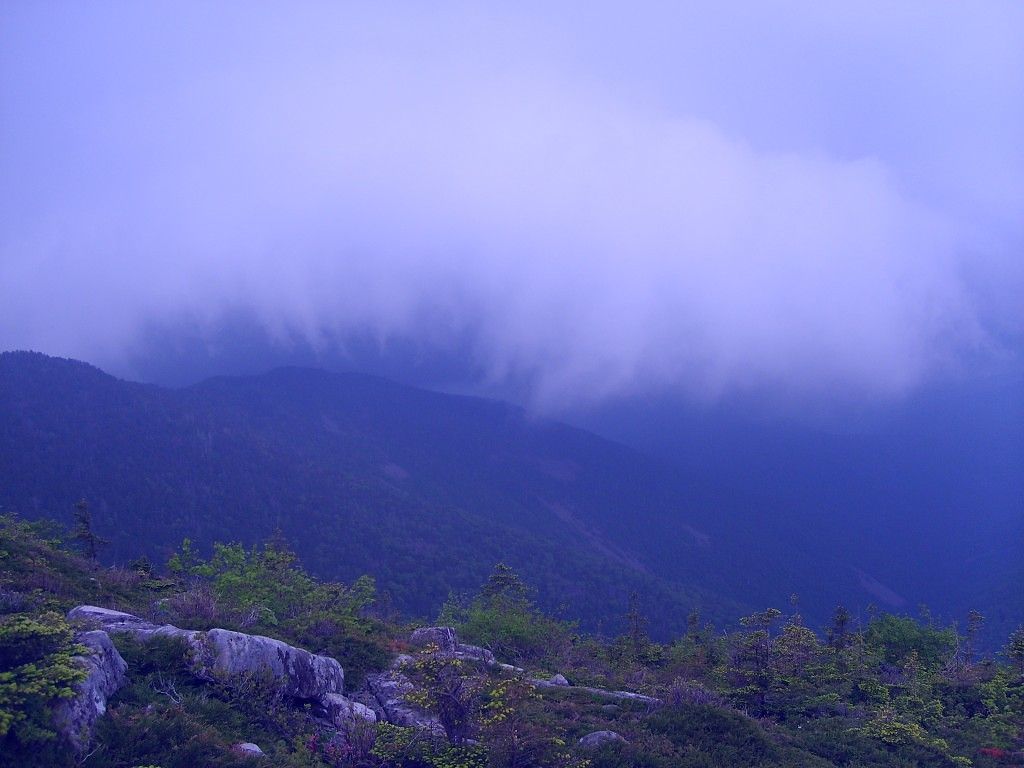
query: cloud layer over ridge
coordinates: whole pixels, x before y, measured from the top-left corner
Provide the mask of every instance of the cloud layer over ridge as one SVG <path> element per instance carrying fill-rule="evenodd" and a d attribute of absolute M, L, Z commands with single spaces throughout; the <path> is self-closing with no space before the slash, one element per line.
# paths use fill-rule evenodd
<path fill-rule="evenodd" d="M 743 389 L 796 398 L 836 391 L 867 398 L 896 396 L 945 371 L 1013 362 L 1020 347 L 1024 230 L 1024 9 L 1015 4 L 778 3 L 680 8 L 679 4 L 641 3 L 624 19 L 622 6 L 587 4 L 572 12 L 529 3 L 488 10 L 473 4 L 298 4 L 294 6 L 100 3 L 74 7 L 29 3 L 0 10 L 0 348 L 32 348 L 99 361 L 130 353 L 146 327 L 190 322 L 212 334 L 230 312 L 250 312 L 282 339 L 298 334 L 315 344 L 334 344 L 357 332 L 413 341 L 429 350 L 467 344 L 474 367 L 491 380 L 527 379 L 542 405 L 665 389 L 705 398 Z"/>

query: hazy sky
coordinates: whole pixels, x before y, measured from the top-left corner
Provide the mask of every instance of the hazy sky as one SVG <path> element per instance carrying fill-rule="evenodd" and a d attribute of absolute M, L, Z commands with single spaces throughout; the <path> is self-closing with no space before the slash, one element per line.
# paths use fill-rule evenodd
<path fill-rule="evenodd" d="M 1024 5 L 1020 2 L 901 2 L 431 3 L 48 3 L 28 0 L 0 5 L 0 348 L 28 348 L 103 363 L 130 356 L 152 327 L 190 327 L 214 339 L 228 316 L 248 312 L 280 342 L 298 336 L 328 348 L 357 333 L 438 352 L 458 347 L 484 378 L 527 380 L 541 405 L 673 390 L 701 400 L 743 390 L 787 398 L 850 397 L 869 400 L 897 397 L 937 377 L 1019 366 L 1024 329 Z"/>

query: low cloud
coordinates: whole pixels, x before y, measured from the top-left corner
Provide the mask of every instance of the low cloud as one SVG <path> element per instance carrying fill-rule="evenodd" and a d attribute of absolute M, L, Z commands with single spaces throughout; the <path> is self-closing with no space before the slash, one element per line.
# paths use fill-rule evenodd
<path fill-rule="evenodd" d="M 108 361 L 133 353 L 147 328 L 187 323 L 212 336 L 232 313 L 249 312 L 275 337 L 333 346 L 353 335 L 413 341 L 425 350 L 465 349 L 484 380 L 528 380 L 537 403 L 551 407 L 649 391 L 678 391 L 702 400 L 745 389 L 785 397 L 894 398 L 938 375 L 969 366 L 1005 364 L 1019 345 L 1024 158 L 1021 84 L 1022 15 L 1011 5 L 948 11 L 941 23 L 879 8 L 889 26 L 836 10 L 784 16 L 776 29 L 724 13 L 689 17 L 652 5 L 649 34 L 597 7 L 590 28 L 525 7 L 501 16 L 449 6 L 428 15 L 412 6 L 347 12 L 303 5 L 290 16 L 152 6 L 88 6 L 69 19 L 41 6 L 5 10 L 8 47 L 0 64 L 3 105 L 0 258 L 0 345 Z M 780 104 L 763 104 L 754 69 L 775 47 Z M 719 29 L 720 43 L 738 46 L 729 55 L 713 52 L 690 27 Z M 655 21 L 689 29 L 675 58 Z M 624 63 L 614 74 L 596 53 L 602 40 Z M 836 66 L 850 58 L 877 92 Z M 863 107 L 851 122 L 850 101 Z M 798 67 L 794 56 L 817 55 Z"/>

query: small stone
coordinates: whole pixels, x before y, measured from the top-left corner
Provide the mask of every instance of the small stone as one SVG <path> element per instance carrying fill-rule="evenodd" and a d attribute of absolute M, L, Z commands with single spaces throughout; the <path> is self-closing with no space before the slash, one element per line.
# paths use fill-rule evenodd
<path fill-rule="evenodd" d="M 248 742 L 238 743 L 233 746 L 233 751 L 241 756 L 248 757 L 261 757 L 265 754 L 259 746 L 254 743 Z"/>
<path fill-rule="evenodd" d="M 610 743 L 628 743 L 624 737 L 614 731 L 606 730 L 591 732 L 579 740 L 579 746 L 584 749 L 590 750 L 599 748 Z"/>

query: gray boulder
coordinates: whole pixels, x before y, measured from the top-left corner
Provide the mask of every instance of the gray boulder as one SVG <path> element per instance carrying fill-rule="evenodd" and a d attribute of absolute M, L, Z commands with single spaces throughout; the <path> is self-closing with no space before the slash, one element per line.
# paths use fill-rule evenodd
<path fill-rule="evenodd" d="M 221 629 L 213 629 L 194 639 L 193 644 L 197 651 L 203 670 L 233 676 L 270 674 L 278 681 L 283 692 L 300 699 L 320 699 L 326 694 L 344 692 L 344 674 L 341 665 L 333 658 L 317 655 L 275 639 Z"/>
<path fill-rule="evenodd" d="M 202 632 L 181 629 L 168 624 L 159 625 L 129 613 L 88 605 L 74 607 L 68 614 L 68 619 L 81 624 L 98 627 L 111 634 L 126 634 L 144 643 L 153 637 L 178 637 L 188 642 L 193 641 Z"/>
<path fill-rule="evenodd" d="M 354 724 L 363 723 L 373 724 L 377 722 L 377 716 L 373 708 L 337 693 L 328 693 L 323 696 L 321 703 L 325 711 L 326 719 L 338 728 L 349 730 Z"/>
<path fill-rule="evenodd" d="M 265 754 L 259 746 L 254 743 L 248 742 L 242 742 L 234 745 L 232 749 L 237 754 L 244 757 L 251 757 L 256 758 L 264 756 Z"/>
<path fill-rule="evenodd" d="M 466 659 L 482 663 L 488 666 L 495 666 L 497 663 L 495 656 L 490 650 L 477 646 L 459 643 L 455 645 L 454 655 L 458 658 Z"/>
<path fill-rule="evenodd" d="M 565 687 L 570 685 L 569 681 L 560 673 L 554 675 L 548 679 L 548 682 L 552 684 L 552 685 Z"/>
<path fill-rule="evenodd" d="M 610 743 L 628 743 L 626 739 L 616 732 L 608 730 L 602 730 L 589 733 L 579 740 L 579 746 L 584 749 L 591 750 L 599 748 Z"/>
<path fill-rule="evenodd" d="M 441 652 L 454 652 L 458 643 L 456 632 L 452 627 L 426 627 L 414 630 L 410 637 L 411 644 L 420 648 L 430 645 L 436 645 Z"/>
<path fill-rule="evenodd" d="M 88 677 L 74 686 L 74 697 L 60 701 L 55 709 L 54 720 L 57 732 L 65 738 L 75 752 L 80 753 L 85 751 L 91 741 L 95 723 L 105 713 L 107 701 L 126 681 L 127 664 L 116 649 L 105 631 L 93 630 L 81 633 L 76 637 L 76 641 L 90 650 L 86 655 L 75 657 L 76 662 L 86 669 Z"/>

